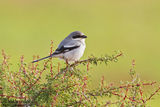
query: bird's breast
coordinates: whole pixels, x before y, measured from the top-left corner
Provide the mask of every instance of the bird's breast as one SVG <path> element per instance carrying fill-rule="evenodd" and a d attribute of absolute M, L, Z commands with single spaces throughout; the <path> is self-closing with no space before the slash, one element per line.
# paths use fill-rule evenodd
<path fill-rule="evenodd" d="M 84 52 L 86 46 L 82 44 L 81 45 L 80 47 L 69 52 L 64 53 L 64 58 L 71 62 L 73 61 L 77 61 L 83 56 Z"/>

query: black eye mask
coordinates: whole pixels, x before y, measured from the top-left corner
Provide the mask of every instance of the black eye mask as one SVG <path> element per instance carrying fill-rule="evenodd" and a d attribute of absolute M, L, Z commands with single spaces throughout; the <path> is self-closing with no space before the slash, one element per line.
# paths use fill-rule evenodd
<path fill-rule="evenodd" d="M 83 35 L 77 35 L 72 37 L 73 39 L 80 38 L 87 38 L 87 36 Z"/>

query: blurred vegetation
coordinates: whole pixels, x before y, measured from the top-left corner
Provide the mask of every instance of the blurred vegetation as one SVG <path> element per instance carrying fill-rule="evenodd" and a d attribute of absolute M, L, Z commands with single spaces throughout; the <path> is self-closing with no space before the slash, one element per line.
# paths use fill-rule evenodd
<path fill-rule="evenodd" d="M 89 55 L 93 54 L 96 56 L 100 56 L 104 53 L 111 53 L 116 50 L 121 50 L 125 52 L 125 56 L 118 63 L 107 66 L 102 65 L 102 66 L 96 68 L 92 75 L 92 82 L 98 85 L 97 81 L 103 74 L 106 81 L 109 82 L 111 81 L 126 80 L 128 79 L 126 72 L 129 68 L 130 61 L 135 58 L 136 62 L 136 68 L 139 72 L 142 78 L 146 80 L 155 80 L 160 81 L 160 69 L 159 64 L 160 56 L 160 52 L 159 48 L 160 44 L 160 29 L 160 12 L 160 0 L 111 0 L 83 0 L 79 1 L 75 0 L 58 0 L 60 1 L 52 0 L 26 0 L 13 0 L 15 1 L 7 0 L 4 1 L 0 1 L 0 49 L 5 49 L 9 53 L 12 58 L 12 62 L 14 63 L 18 61 L 20 56 L 24 55 L 27 61 L 30 62 L 33 54 L 39 55 L 42 57 L 47 55 L 49 51 L 50 40 L 53 40 L 55 45 L 54 48 L 55 49 L 60 41 L 71 32 L 77 30 L 84 32 L 88 37 L 87 41 L 86 39 L 87 47 L 83 59 L 88 57 Z M 56 59 L 53 59 L 57 62 L 64 63 Z M 160 103 L 155 101 L 155 105 Z"/>

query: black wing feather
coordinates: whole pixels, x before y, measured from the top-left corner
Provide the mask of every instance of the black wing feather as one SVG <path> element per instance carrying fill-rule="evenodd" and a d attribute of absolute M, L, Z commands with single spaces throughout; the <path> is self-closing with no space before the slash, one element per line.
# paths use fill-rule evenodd
<path fill-rule="evenodd" d="M 59 54 L 68 52 L 75 49 L 79 48 L 80 46 L 67 47 L 62 46 L 61 48 L 57 48 L 56 51 L 52 54 Z"/>

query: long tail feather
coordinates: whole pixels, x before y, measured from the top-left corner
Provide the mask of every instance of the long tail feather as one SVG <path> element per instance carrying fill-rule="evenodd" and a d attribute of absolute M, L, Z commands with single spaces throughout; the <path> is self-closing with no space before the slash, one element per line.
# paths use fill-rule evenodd
<path fill-rule="evenodd" d="M 36 60 L 35 60 L 31 63 L 34 63 L 48 58 L 52 57 L 52 55 L 49 55 L 49 56 Z"/>

